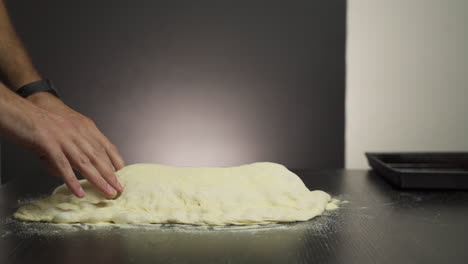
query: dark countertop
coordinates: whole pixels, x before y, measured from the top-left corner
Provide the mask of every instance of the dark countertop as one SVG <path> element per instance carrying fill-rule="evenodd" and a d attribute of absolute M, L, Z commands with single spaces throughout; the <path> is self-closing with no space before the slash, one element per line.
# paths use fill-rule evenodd
<path fill-rule="evenodd" d="M 361 170 L 322 171 L 301 170 L 296 171 L 310 189 L 320 189 L 349 202 L 342 204 L 340 209 L 306 222 L 251 228 L 206 228 L 168 225 L 133 228 L 110 227 L 90 228 L 80 225 L 65 229 L 51 224 L 18 222 L 10 217 L 18 205 L 17 200 L 30 198 L 49 193 L 57 183 L 51 180 L 46 183 L 14 181 L 0 187 L 0 263 L 210 263 L 418 263 L 468 263 L 468 192 L 456 191 L 403 191 L 395 189 L 372 172 Z M 35 179 L 44 179 L 38 175 Z"/>

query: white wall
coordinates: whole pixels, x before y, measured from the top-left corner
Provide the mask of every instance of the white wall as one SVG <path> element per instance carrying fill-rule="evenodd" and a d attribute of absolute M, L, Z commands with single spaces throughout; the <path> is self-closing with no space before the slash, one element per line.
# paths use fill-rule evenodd
<path fill-rule="evenodd" d="M 366 168 L 367 164 L 363 154 L 366 151 L 468 151 L 468 0 L 348 0 L 348 36 L 347 43 L 346 168 Z"/>

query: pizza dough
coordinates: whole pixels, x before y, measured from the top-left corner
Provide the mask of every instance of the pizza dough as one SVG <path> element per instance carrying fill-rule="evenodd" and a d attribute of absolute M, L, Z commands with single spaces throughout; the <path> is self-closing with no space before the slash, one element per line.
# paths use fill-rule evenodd
<path fill-rule="evenodd" d="M 323 213 L 331 199 L 330 195 L 322 191 L 309 191 L 299 177 L 280 164 L 261 162 L 236 167 L 220 168 L 206 168 L 176 167 L 153 164 L 136 164 L 125 167 L 115 173 L 126 190 L 116 199 L 106 199 L 86 180 L 80 181 L 86 193 L 85 198 L 76 198 L 64 184 L 56 188 L 48 198 L 20 207 L 13 216 L 18 219 L 28 221 L 40 221 L 60 223 L 100 223 L 104 222 L 121 224 L 146 223 L 178 223 L 200 225 L 242 225 L 275 222 L 305 221 Z"/>

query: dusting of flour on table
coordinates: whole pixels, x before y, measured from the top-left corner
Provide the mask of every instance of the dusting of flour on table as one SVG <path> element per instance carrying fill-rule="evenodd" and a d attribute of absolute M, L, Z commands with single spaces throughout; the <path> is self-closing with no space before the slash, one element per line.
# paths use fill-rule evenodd
<path fill-rule="evenodd" d="M 13 216 L 18 219 L 28 221 L 41 221 L 57 223 L 105 223 L 128 224 L 173 223 L 200 225 L 246 225 L 266 223 L 305 221 L 321 214 L 326 210 L 337 209 L 337 201 L 331 199 L 330 195 L 322 191 L 310 191 L 298 176 L 280 164 L 265 162 L 261 162 L 241 166 L 221 168 L 187 167 L 176 167 L 154 164 L 136 164 L 127 166 L 115 173 L 126 190 L 115 200 L 107 199 L 85 179 L 80 181 L 86 193 L 85 198 L 76 198 L 64 184 L 56 188 L 50 197 L 20 207 Z"/>

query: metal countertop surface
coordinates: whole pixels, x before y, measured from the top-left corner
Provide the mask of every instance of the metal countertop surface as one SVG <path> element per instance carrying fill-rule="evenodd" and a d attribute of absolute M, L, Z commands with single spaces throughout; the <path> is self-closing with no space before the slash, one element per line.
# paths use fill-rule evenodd
<path fill-rule="evenodd" d="M 114 263 L 334 263 L 468 263 L 468 191 L 423 191 L 395 189 L 371 171 L 359 170 L 318 171 L 312 170 L 295 170 L 311 190 L 321 189 L 344 201 L 338 210 L 332 211 L 306 222 L 249 227 L 197 227 L 185 225 L 148 225 L 133 227 L 118 226 L 100 227 L 85 225 L 76 225 L 66 228 L 54 224 L 38 223 L 24 223 L 12 219 L 11 215 L 18 206 L 18 202 L 46 195 L 58 184 L 47 175 L 39 175 L 29 182 L 18 180 L 0 186 L 0 263 Z M 50 180 L 41 181 L 45 177 Z"/>

